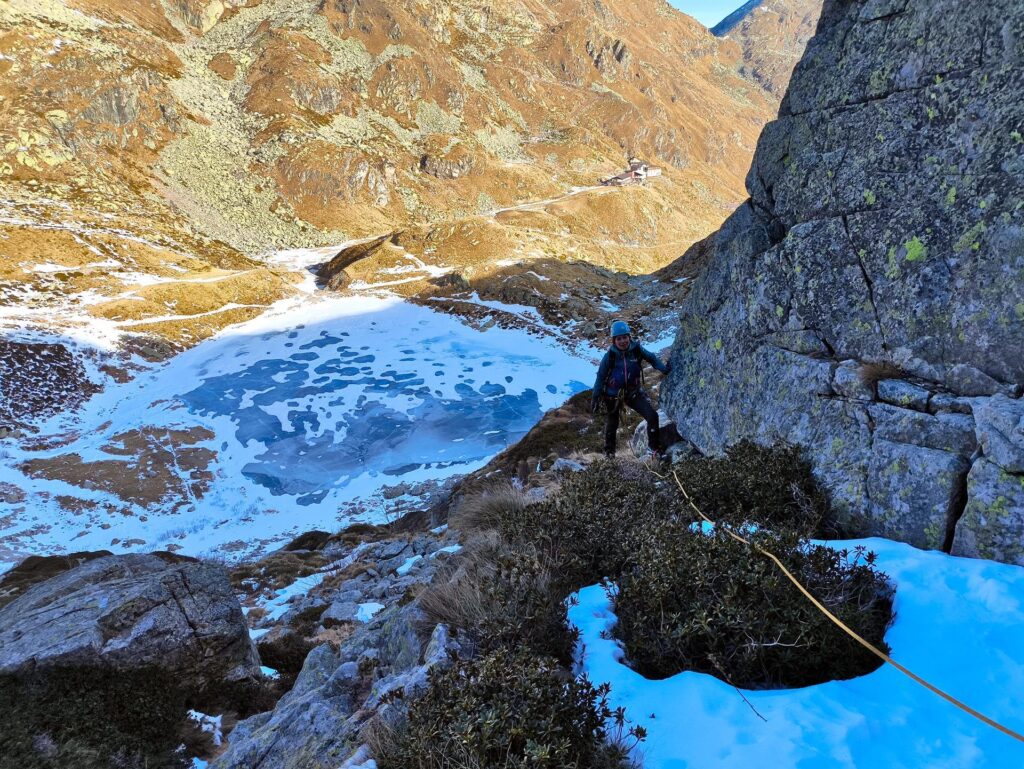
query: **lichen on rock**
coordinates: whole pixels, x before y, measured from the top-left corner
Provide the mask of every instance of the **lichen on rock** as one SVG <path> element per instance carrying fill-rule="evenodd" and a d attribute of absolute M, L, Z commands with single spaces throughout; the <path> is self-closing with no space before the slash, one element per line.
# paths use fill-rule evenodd
<path fill-rule="evenodd" d="M 962 545 L 962 552 L 1018 562 L 1021 548 L 1010 548 L 1016 518 L 982 513 L 1001 497 L 1010 510 L 1019 511 L 1019 497 L 993 491 L 992 468 L 1016 472 L 1014 442 L 986 428 L 993 407 L 1019 403 L 1024 375 L 1024 324 L 1015 321 L 1015 309 L 1024 299 L 1024 152 L 1008 137 L 1024 118 L 1017 95 L 1024 86 L 1024 8 L 1010 0 L 981 4 L 948 4 L 937 14 L 933 3 L 913 0 L 903 3 L 825 2 L 817 34 L 796 70 L 776 121 L 764 128 L 747 181 L 750 201 L 735 212 L 716 235 L 714 256 L 684 306 L 663 405 L 684 436 L 704 451 L 717 452 L 742 438 L 803 444 L 843 514 L 865 531 L 948 550 L 963 510 L 974 543 L 999 542 L 999 546 Z M 855 369 L 883 363 L 902 373 L 867 389 L 854 380 Z"/>

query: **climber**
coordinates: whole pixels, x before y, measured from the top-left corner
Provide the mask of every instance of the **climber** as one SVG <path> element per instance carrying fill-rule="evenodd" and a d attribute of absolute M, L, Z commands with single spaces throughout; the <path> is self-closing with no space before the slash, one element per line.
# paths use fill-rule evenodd
<path fill-rule="evenodd" d="M 616 450 L 616 438 L 621 407 L 625 404 L 642 416 L 647 424 L 648 445 L 652 451 L 660 451 L 658 414 L 648 399 L 643 387 L 642 364 L 645 360 L 662 374 L 669 374 L 670 365 L 662 362 L 657 356 L 632 339 L 630 328 L 625 321 L 615 320 L 610 327 L 611 344 L 599 367 L 592 397 L 591 410 L 596 415 L 603 404 L 607 410 L 607 420 L 605 428 L 605 456 L 613 457 Z"/>

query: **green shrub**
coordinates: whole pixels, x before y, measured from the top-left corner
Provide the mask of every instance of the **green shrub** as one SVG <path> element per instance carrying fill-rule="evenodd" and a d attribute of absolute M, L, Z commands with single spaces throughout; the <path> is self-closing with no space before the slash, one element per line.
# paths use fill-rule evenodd
<path fill-rule="evenodd" d="M 724 457 L 702 457 L 686 458 L 675 464 L 673 468 L 687 492 L 701 510 L 713 520 L 736 524 L 747 522 L 797 529 L 808 534 L 834 534 L 831 510 L 828 498 L 813 476 L 811 466 L 803 457 L 799 448 L 794 446 L 763 447 L 748 441 L 742 441 L 729 448 Z"/>
<path fill-rule="evenodd" d="M 454 570 L 441 574 L 417 599 L 430 624 L 444 623 L 461 632 L 483 653 L 503 648 L 530 648 L 534 653 L 553 657 L 567 664 L 571 663 L 576 636 L 568 627 L 563 593 L 556 589 L 549 562 L 532 547 L 513 548 L 499 544 L 478 542 L 469 548 L 465 558 Z"/>
<path fill-rule="evenodd" d="M 675 487 L 651 474 L 641 463 L 632 461 L 602 460 L 591 464 L 584 470 L 567 477 L 558 493 L 550 498 L 527 507 L 500 523 L 499 532 L 508 541 L 532 541 L 550 553 L 564 594 L 606 577 L 615 578 L 630 561 L 649 523 L 683 516 L 688 521 L 694 517 Z"/>
<path fill-rule="evenodd" d="M 0 676 L 0 754 L 4 766 L 46 769 L 107 769 L 112 766 L 121 769 L 168 769 L 187 766 L 184 757 L 175 754 L 187 716 L 186 696 L 170 673 L 156 669 L 126 671 L 86 668 L 67 668 L 20 676 Z"/>
<path fill-rule="evenodd" d="M 628 766 L 623 746 L 607 744 L 606 720 L 613 716 L 606 703 L 607 688 L 597 688 L 562 672 L 554 661 L 536 656 L 531 652 L 500 650 L 471 661 L 459 661 L 446 670 L 431 673 L 428 691 L 410 704 L 405 722 L 385 734 L 377 733 L 375 754 L 381 769 L 450 769 L 457 767 L 488 769 L 592 769 Z"/>
<path fill-rule="evenodd" d="M 615 604 L 618 620 L 616 636 L 623 640 L 632 666 L 648 678 L 663 678 L 688 669 L 713 674 L 737 686 L 749 688 L 796 687 L 862 675 L 878 667 L 879 660 L 828 620 L 797 589 L 768 558 L 733 540 L 720 528 L 709 534 L 694 532 L 678 522 L 651 526 L 631 568 L 621 579 Z M 874 556 L 858 548 L 852 553 L 809 544 L 795 534 L 758 533 L 750 535 L 765 549 L 776 554 L 811 593 L 852 629 L 883 650 L 887 650 L 882 637 L 892 617 L 892 591 L 884 574 L 873 568 Z"/>

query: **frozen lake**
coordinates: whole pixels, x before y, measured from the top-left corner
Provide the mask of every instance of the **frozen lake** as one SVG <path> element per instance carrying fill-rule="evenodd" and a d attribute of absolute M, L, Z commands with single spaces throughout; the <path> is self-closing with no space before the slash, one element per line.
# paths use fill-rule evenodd
<path fill-rule="evenodd" d="M 419 471 L 479 464 L 524 435 L 547 409 L 585 387 L 588 369 L 575 358 L 566 369 L 565 353 L 522 333 L 496 329 L 477 333 L 452 318 L 401 301 L 359 297 L 343 305 L 344 312 L 277 330 L 232 337 L 224 352 L 203 360 L 194 374 L 199 385 L 178 397 L 195 415 L 229 418 L 237 443 L 256 453 L 240 468 L 243 475 L 276 495 L 292 495 L 298 505 L 317 504 L 363 475 L 392 481 Z"/>
<path fill-rule="evenodd" d="M 589 385 L 595 369 L 589 351 L 570 353 L 550 335 L 491 327 L 480 331 L 451 316 L 386 295 L 336 296 L 316 294 L 286 300 L 261 317 L 229 329 L 129 383 L 111 387 L 91 400 L 76 417 L 51 420 L 43 434 L 73 431 L 78 437 L 70 443 L 38 452 L 7 443 L 0 454 L 0 481 L 16 487 L 26 495 L 19 502 L 0 501 L 0 564 L 19 555 L 89 549 L 150 550 L 175 545 L 187 553 L 251 554 L 311 528 L 336 529 L 355 519 L 380 521 L 384 514 L 379 492 L 387 485 L 444 478 L 476 469 L 527 432 L 543 413 Z M 215 457 L 204 471 L 210 479 L 196 495 L 177 493 L 145 504 L 137 501 L 140 470 L 123 447 L 125 433 L 197 429 L 205 436 L 191 447 L 208 450 Z M 74 454 L 85 463 L 125 463 L 121 487 L 27 474 L 20 465 L 28 459 L 57 461 Z M 179 468 L 186 487 L 197 472 Z"/>

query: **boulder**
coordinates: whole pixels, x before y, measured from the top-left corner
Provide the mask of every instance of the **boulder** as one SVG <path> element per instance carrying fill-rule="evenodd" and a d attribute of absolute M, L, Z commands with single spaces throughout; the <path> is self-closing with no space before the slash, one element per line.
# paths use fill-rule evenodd
<path fill-rule="evenodd" d="M 920 548 L 939 549 L 945 545 L 949 527 L 957 505 L 957 496 L 970 466 L 969 462 L 959 454 L 918 446 L 891 442 L 878 438 L 875 442 L 867 479 L 867 494 L 873 503 L 871 511 L 875 532 L 880 535 L 899 539 Z"/>
<path fill-rule="evenodd" d="M 872 389 L 864 380 L 861 374 L 861 364 L 852 360 L 843 361 L 836 367 L 833 378 L 833 388 L 837 394 L 852 399 L 866 401 L 872 401 L 874 396 Z"/>
<path fill-rule="evenodd" d="M 16 673 L 67 666 L 104 666 L 121 670 L 153 666 L 177 673 L 184 686 L 199 689 L 218 682 L 259 679 L 260 663 L 225 568 L 197 561 L 172 562 L 156 554 L 130 554 L 96 558 L 29 588 L 0 609 L 0 673 Z"/>
<path fill-rule="evenodd" d="M 974 411 L 976 423 L 977 439 L 986 458 L 1006 471 L 1012 473 L 1024 473 L 1024 400 L 1013 400 L 1002 394 L 998 394 L 991 398 L 980 400 Z"/>
<path fill-rule="evenodd" d="M 333 602 L 320 618 L 321 623 L 327 628 L 355 621 L 359 611 L 359 607 L 355 600 L 349 600 L 346 596 Z"/>
<path fill-rule="evenodd" d="M 410 698 L 427 684 L 430 667 L 448 664 L 449 650 L 458 651 L 458 643 L 439 625 L 425 644 L 415 628 L 424 620 L 417 606 L 409 604 L 383 613 L 342 641 L 337 650 L 325 644 L 310 652 L 292 690 L 281 699 L 274 710 L 240 722 L 230 736 L 227 751 L 210 764 L 211 769 L 336 769 L 354 755 L 366 755 L 361 745 L 361 732 L 368 719 L 379 709 L 396 707 L 388 703 L 392 697 Z"/>
<path fill-rule="evenodd" d="M 993 395 L 1002 391 L 1003 387 L 991 377 L 973 366 L 961 364 L 952 367 L 946 377 L 946 382 L 950 389 L 965 396 L 982 396 Z"/>
<path fill-rule="evenodd" d="M 930 394 L 927 389 L 902 380 L 894 379 L 887 379 L 877 382 L 877 391 L 879 400 L 905 408 L 926 411 Z"/>
<path fill-rule="evenodd" d="M 895 407 L 887 404 L 873 404 L 868 411 L 875 424 L 874 439 L 948 452 L 970 457 L 977 447 L 974 420 L 968 415 L 957 413 L 926 414 Z"/>
<path fill-rule="evenodd" d="M 579 461 L 562 457 L 558 457 L 553 463 L 551 469 L 555 473 L 561 472 L 568 473 L 572 473 L 581 471 L 585 469 L 585 465 Z"/>
<path fill-rule="evenodd" d="M 664 411 L 659 410 L 659 439 L 661 451 L 666 451 L 680 440 L 679 432 Z M 646 422 L 641 421 L 635 429 L 629 445 L 633 455 L 639 458 L 643 458 L 647 456 L 650 450 L 647 433 Z"/>

